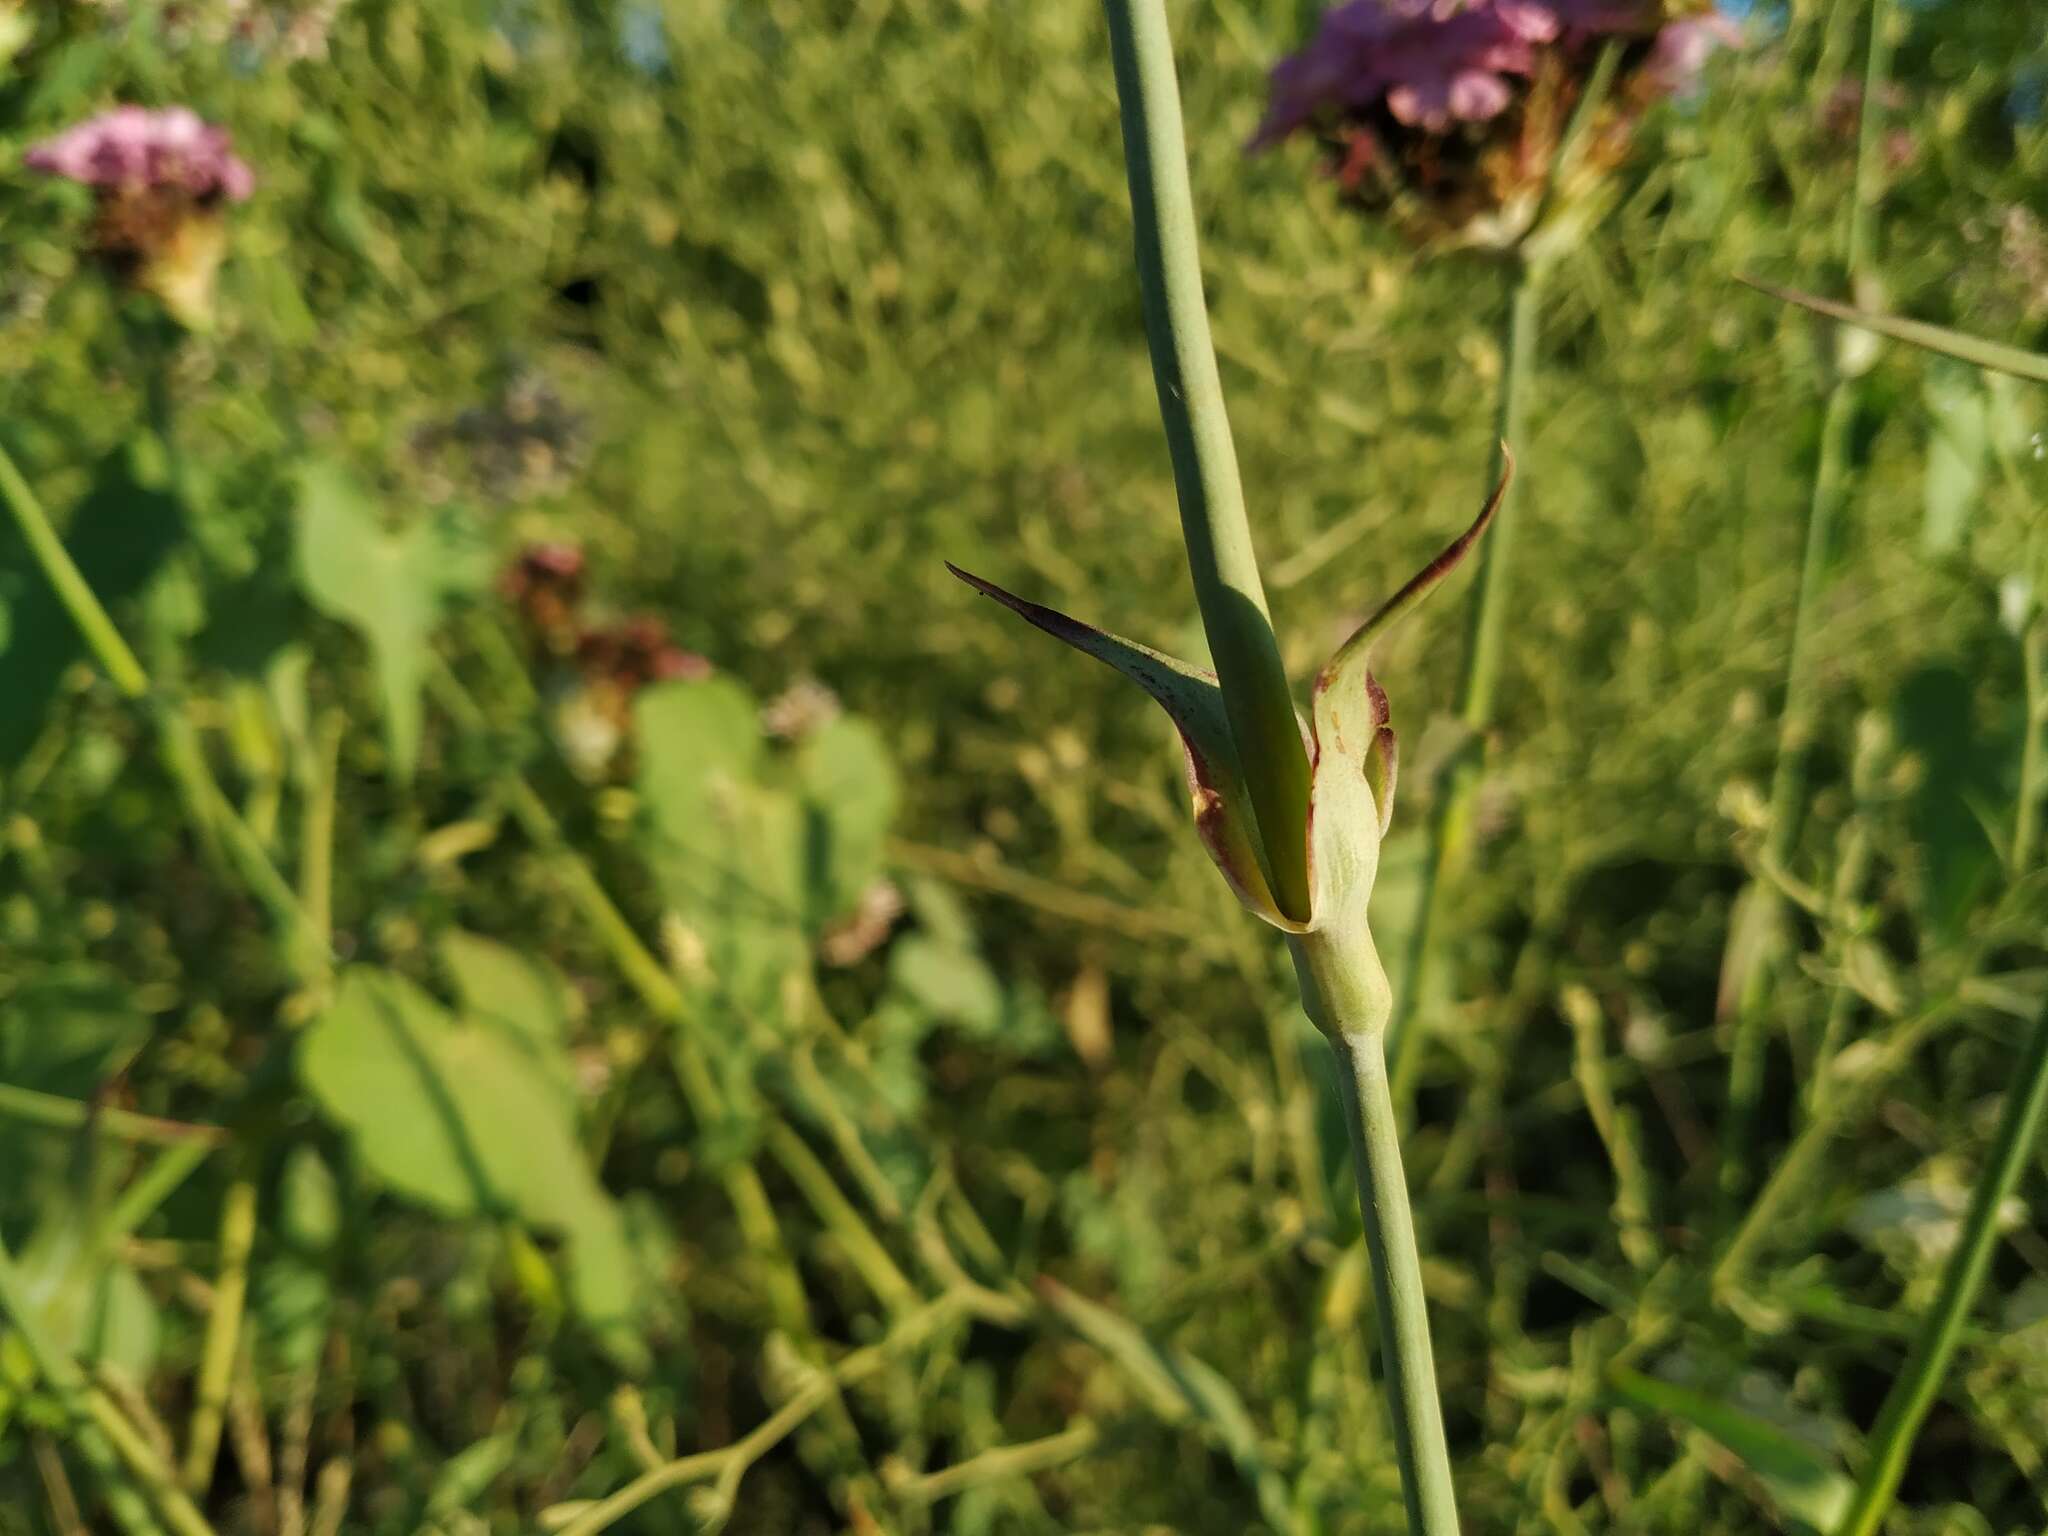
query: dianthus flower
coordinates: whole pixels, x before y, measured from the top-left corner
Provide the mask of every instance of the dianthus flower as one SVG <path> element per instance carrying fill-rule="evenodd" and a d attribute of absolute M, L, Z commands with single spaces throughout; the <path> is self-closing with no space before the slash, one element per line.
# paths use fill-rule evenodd
<path fill-rule="evenodd" d="M 214 281 L 228 244 L 221 206 L 246 200 L 254 189 L 254 172 L 233 151 L 228 133 L 183 106 L 154 110 L 127 104 L 98 115 L 28 149 L 23 163 L 31 169 L 93 188 L 99 210 L 93 237 L 93 252 L 136 287 L 155 295 L 177 320 L 199 331 L 212 324 Z"/>

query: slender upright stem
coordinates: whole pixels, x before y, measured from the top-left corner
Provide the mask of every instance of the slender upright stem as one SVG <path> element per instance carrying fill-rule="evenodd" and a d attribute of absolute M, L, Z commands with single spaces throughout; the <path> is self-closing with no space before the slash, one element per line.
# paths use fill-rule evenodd
<path fill-rule="evenodd" d="M 1836 519 L 1846 498 L 1849 437 L 1858 404 L 1860 370 L 1843 362 L 1847 339 L 1837 332 L 1837 372 L 1827 394 L 1813 485 L 1786 674 L 1785 696 L 1767 814 L 1764 854 L 1766 867 L 1785 868 L 1795 845 L 1806 781 L 1807 753 L 1815 728 L 1813 637 Z M 1763 905 L 1754 917 L 1766 941 L 1739 989 L 1729 1063 L 1727 1121 L 1718 1183 L 1724 1202 L 1734 1202 L 1748 1186 L 1755 1116 L 1761 1093 L 1768 1014 L 1784 923 L 1783 899 L 1768 882 L 1754 883 L 1749 898 Z M 1872 0 L 1860 115 L 1858 163 L 1845 236 L 1844 259 L 1853 286 L 1871 274 L 1875 236 L 1873 213 L 1880 189 L 1882 100 L 1890 66 L 1889 0 Z"/>
<path fill-rule="evenodd" d="M 1392 994 L 1368 932 L 1359 923 L 1290 939 L 1306 1011 L 1329 1039 L 1339 1067 L 1338 1076 L 1360 1198 L 1360 1209 L 1374 1285 L 1380 1352 L 1411 1536 L 1458 1536 L 1455 1492 L 1439 1401 L 1415 1229 L 1401 1156 L 1399 1127 L 1385 1049 Z"/>
<path fill-rule="evenodd" d="M 2048 749 L 2044 749 L 2043 735 L 2048 733 L 2048 618 L 2036 617 L 2021 637 L 2026 702 L 2018 800 L 2010 866 L 2015 874 L 2023 874 L 2032 869 L 2040 836 L 2042 797 L 2048 786 Z"/>
<path fill-rule="evenodd" d="M 1906 1365 L 1887 1397 L 1871 1437 L 1869 1460 L 1854 1501 L 1835 1536 L 1874 1536 L 1892 1505 L 1917 1433 L 1936 1397 L 1962 1335 L 1970 1310 L 1984 1282 L 1997 1238 L 1999 1211 L 2016 1187 L 2048 1109 L 2048 1009 L 2037 1020 L 2019 1073 L 2007 1096 L 1990 1156 L 1977 1182 L 1959 1240 L 1946 1265 L 1939 1292 Z"/>
<path fill-rule="evenodd" d="M 283 879 L 260 840 L 232 806 L 207 767 L 186 722 L 171 718 L 153 694 L 150 676 L 118 630 L 63 543 L 42 504 L 5 450 L 0 448 L 0 500 L 5 502 L 30 552 L 100 667 L 124 696 L 150 709 L 159 734 L 163 760 L 179 787 L 196 832 L 204 839 L 224 831 L 238 870 L 252 892 L 272 913 L 286 932 L 295 968 L 317 971 L 326 957 L 302 954 L 303 915 L 290 885 Z"/>
<path fill-rule="evenodd" d="M 1848 435 L 1855 413 L 1857 385 L 1844 378 L 1831 387 L 1824 414 L 1786 670 L 1786 690 L 1770 792 L 1763 852 L 1764 868 L 1783 869 L 1795 844 L 1806 780 L 1807 754 L 1815 729 L 1813 637 L 1835 520 L 1844 497 Z M 1784 898 L 1768 880 L 1752 884 L 1749 899 L 1762 905 L 1754 919 L 1770 941 L 1752 963 L 1738 991 L 1728 1079 L 1727 1132 L 1723 1135 L 1719 1186 L 1724 1197 L 1733 1201 L 1749 1183 L 1752 1132 L 1763 1081 L 1765 1035 L 1776 966 L 1775 943 L 1784 923 Z"/>
<path fill-rule="evenodd" d="M 188 1442 L 181 1475 L 187 1491 L 202 1498 L 211 1484 L 237 1351 L 242 1339 L 242 1323 L 248 1288 L 249 1262 L 256 1230 L 257 1204 L 255 1184 L 246 1177 L 236 1179 L 229 1187 L 223 1205 L 219 1233 L 219 1273 L 208 1318 Z"/>
<path fill-rule="evenodd" d="M 1254 813 L 1262 867 L 1282 911 L 1297 919 L 1309 916 L 1305 829 L 1308 798 L 1308 761 L 1258 570 L 1205 305 L 1180 103 L 1164 0 L 1104 0 L 1110 33 L 1135 227 L 1136 257 L 1153 370 L 1179 498 L 1184 538 L 1198 604 Z"/>
<path fill-rule="evenodd" d="M 1408 935 L 1402 978 L 1389 1033 L 1396 1103 L 1405 1103 L 1420 1056 L 1422 1032 L 1416 1025 L 1421 1002 L 1433 979 L 1445 918 L 1445 868 L 1463 852 L 1483 767 L 1483 733 L 1491 726 L 1512 580 L 1519 484 L 1511 481 L 1478 554 L 1479 568 L 1470 605 L 1459 719 L 1470 735 L 1444 776 L 1434 807 L 1419 880 L 1416 915 Z M 1502 365 L 1496 416 L 1496 448 L 1486 484 L 1497 484 L 1504 468 L 1498 444 L 1523 454 L 1530 381 L 1538 343 L 1543 276 L 1540 266 L 1522 262 L 1515 267 L 1502 339 Z"/>

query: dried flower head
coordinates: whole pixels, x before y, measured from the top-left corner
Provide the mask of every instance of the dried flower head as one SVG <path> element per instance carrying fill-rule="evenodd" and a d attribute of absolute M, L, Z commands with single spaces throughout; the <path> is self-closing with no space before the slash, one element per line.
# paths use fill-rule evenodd
<path fill-rule="evenodd" d="M 1250 147 L 1263 150 L 1303 131 L 1316 136 L 1345 192 L 1367 206 L 1393 209 L 1417 234 L 1510 243 L 1525 234 L 1551 175 L 1559 147 L 1603 47 L 1611 43 L 1621 50 L 1616 77 L 1584 140 L 1585 161 L 1596 170 L 1611 166 L 1626 151 L 1635 122 L 1652 101 L 1688 90 L 1714 49 L 1741 40 L 1733 23 L 1698 0 L 1352 0 L 1326 13 L 1311 43 L 1273 69 L 1269 110 Z"/>
<path fill-rule="evenodd" d="M 709 676 L 712 669 L 708 659 L 673 644 L 664 622 L 652 616 L 639 616 L 608 628 L 585 630 L 576 647 L 576 658 L 587 684 L 615 689 L 623 699 L 650 683 L 672 680 L 697 680 Z"/>
<path fill-rule="evenodd" d="M 576 612 L 582 596 L 585 561 L 580 547 L 562 542 L 544 542 L 527 547 L 500 578 L 500 592 L 514 604 L 531 636 L 545 649 L 564 654 L 576 647 Z"/>
<path fill-rule="evenodd" d="M 215 276 L 226 251 L 226 231 L 219 212 L 223 205 L 247 200 L 254 188 L 254 173 L 233 151 L 228 133 L 183 106 L 157 110 L 122 105 L 28 149 L 23 162 L 31 169 L 93 188 L 100 212 L 93 233 L 93 251 L 125 280 L 157 297 L 177 320 L 197 330 L 211 327 Z"/>

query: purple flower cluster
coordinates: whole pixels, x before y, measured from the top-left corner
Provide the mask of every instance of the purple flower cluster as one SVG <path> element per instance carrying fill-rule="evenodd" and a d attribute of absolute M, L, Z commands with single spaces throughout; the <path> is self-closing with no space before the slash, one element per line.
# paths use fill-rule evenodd
<path fill-rule="evenodd" d="M 24 163 L 33 170 L 114 192 L 170 190 L 183 193 L 198 201 L 244 201 L 253 191 L 254 177 L 248 165 L 233 153 L 228 133 L 184 107 L 153 110 L 131 105 L 118 107 L 77 125 L 25 152 Z"/>
<path fill-rule="evenodd" d="M 1505 112 L 1513 98 L 1512 77 L 1531 77 L 1545 48 L 1581 45 L 1605 37 L 1654 38 L 1644 75 L 1663 91 L 1677 90 L 1696 73 L 1714 46 L 1740 40 L 1732 22 L 1714 12 L 1667 23 L 1657 0 L 1350 0 L 1325 14 L 1314 40 L 1273 69 L 1271 107 L 1252 144 L 1265 148 L 1326 117 L 1360 114 L 1381 106 L 1401 125 L 1439 133 L 1455 122 L 1483 122 Z"/>

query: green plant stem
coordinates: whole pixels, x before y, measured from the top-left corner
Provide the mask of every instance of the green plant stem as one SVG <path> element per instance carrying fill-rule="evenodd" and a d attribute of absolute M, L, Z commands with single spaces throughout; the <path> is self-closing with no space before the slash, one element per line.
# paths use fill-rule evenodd
<path fill-rule="evenodd" d="M 2018 797 L 2010 867 L 2017 876 L 2032 871 L 2040 835 L 2042 799 L 2048 788 L 2048 748 L 2044 748 L 2044 734 L 2048 734 L 2048 619 L 2036 617 L 2021 639 L 2026 699 Z"/>
<path fill-rule="evenodd" d="M 257 1204 L 255 1184 L 245 1177 L 230 1184 L 223 1202 L 219 1234 L 219 1270 L 208 1317 L 182 1475 L 187 1491 L 202 1496 L 211 1483 L 241 1332 L 248 1282 L 248 1267 L 256 1230 Z"/>
<path fill-rule="evenodd" d="M 1063 1431 L 1037 1440 L 993 1448 L 956 1464 L 909 1478 L 893 1491 L 908 1504 L 929 1505 L 977 1487 L 1015 1479 L 1058 1466 L 1094 1451 L 1103 1439 L 1101 1431 L 1088 1419 L 1079 1419 Z"/>
<path fill-rule="evenodd" d="M 285 931 L 287 951 L 296 968 L 307 969 L 313 962 L 301 951 L 304 920 L 294 892 L 278 871 L 263 844 L 226 797 L 205 762 L 189 723 L 169 713 L 169 706 L 155 696 L 149 676 L 112 621 L 61 540 L 40 501 L 4 448 L 0 448 L 0 492 L 31 554 L 101 669 L 125 697 L 145 707 L 157 729 L 162 758 L 180 791 L 196 834 L 206 841 L 223 833 L 239 875 Z"/>
<path fill-rule="evenodd" d="M 558 1530 L 561 1536 L 595 1536 L 667 1490 L 714 1479 L 728 1502 L 746 1471 L 811 1416 L 836 1398 L 840 1388 L 858 1383 L 875 1372 L 896 1352 L 915 1347 L 972 1310 L 961 1295 L 948 1293 L 898 1321 L 884 1339 L 848 1354 L 828 1369 L 820 1369 L 777 1410 L 745 1436 L 720 1450 L 696 1453 L 656 1466 L 602 1501 L 565 1507 L 566 1520 L 543 1511 L 543 1527 Z"/>
<path fill-rule="evenodd" d="M 219 1146 L 227 1141 L 227 1132 L 219 1127 L 169 1120 L 7 1084 L 0 1084 L 0 1117 L 54 1129 L 75 1130 L 91 1125 L 98 1133 L 119 1140 L 145 1144 Z"/>
<path fill-rule="evenodd" d="M 2023 1063 L 2007 1096 L 1988 1162 L 1979 1176 L 1958 1242 L 1945 1267 L 1940 1289 L 1906 1366 L 1888 1394 L 1872 1434 L 1869 1459 L 1854 1501 L 1836 1536 L 1874 1536 L 1891 1507 L 1916 1436 L 1940 1388 L 1986 1275 L 1997 1239 L 1999 1210 L 2012 1194 L 2029 1159 L 2048 1106 L 2048 1008 L 2034 1026 Z"/>
<path fill-rule="evenodd" d="M 1848 445 L 1860 394 L 1856 375 L 1843 369 L 1842 338 L 1837 332 L 1834 378 L 1826 397 L 1786 670 L 1785 695 L 1767 813 L 1763 863 L 1767 869 L 1789 869 L 1806 781 L 1807 752 L 1816 729 L 1814 635 L 1836 519 L 1846 498 Z M 1761 904 L 1754 915 L 1763 943 L 1738 988 L 1728 1071 L 1727 1110 L 1718 1183 L 1723 1202 L 1731 1209 L 1750 1184 L 1755 1119 L 1762 1086 L 1768 1016 L 1785 924 L 1784 900 L 1766 880 L 1750 887 L 1750 899 Z M 1890 65 L 1889 0 L 1871 0 L 1870 31 L 1860 112 L 1859 152 L 1843 255 L 1852 286 L 1869 274 L 1874 246 L 1874 210 L 1881 167 L 1882 96 Z"/>
<path fill-rule="evenodd" d="M 103 1225 L 103 1240 L 109 1241 L 130 1234 L 158 1209 L 216 1148 L 213 1144 L 188 1140 L 166 1148 L 123 1189 L 109 1207 Z"/>
<path fill-rule="evenodd" d="M 1155 383 L 1173 467 L 1193 585 L 1253 811 L 1262 867 L 1281 910 L 1298 919 L 1309 915 L 1305 832 L 1309 790 L 1307 757 L 1255 556 L 1203 293 L 1192 193 L 1165 0 L 1103 0 L 1110 34 L 1135 228 L 1136 259 Z"/>
<path fill-rule="evenodd" d="M 1477 556 L 1479 563 L 1470 609 L 1459 719 L 1469 735 L 1440 780 L 1419 877 L 1416 916 L 1405 948 L 1401 988 L 1387 1035 L 1397 1105 L 1408 1102 L 1424 1036 L 1418 1024 L 1422 1003 L 1441 960 L 1439 949 L 1447 919 L 1445 870 L 1463 854 L 1470 832 L 1483 763 L 1484 733 L 1491 727 L 1512 579 L 1520 486 L 1510 482 Z M 1524 457 L 1527 407 L 1539 332 L 1544 269 L 1524 262 L 1515 268 L 1502 340 L 1502 366 L 1496 416 L 1496 445 L 1486 484 L 1497 485 L 1504 468 L 1499 444 Z"/>
<path fill-rule="evenodd" d="M 136 701 L 146 697 L 150 687 L 148 676 L 77 567 L 36 496 L 9 454 L 0 448 L 0 490 L 31 553 L 102 670 L 124 695 Z"/>
<path fill-rule="evenodd" d="M 1391 990 L 1363 922 L 1295 937 L 1289 940 L 1306 1009 L 1335 1051 L 1374 1288 L 1382 1365 L 1411 1536 L 1458 1536 L 1455 1493 L 1439 1402 L 1415 1229 L 1401 1157 L 1399 1130 L 1385 1050 L 1385 1030 L 1392 1006 Z"/>
<path fill-rule="evenodd" d="M 1786 673 L 1786 694 L 1768 805 L 1762 860 L 1766 869 L 1786 869 L 1795 843 L 1806 779 L 1807 754 L 1815 731 L 1813 639 L 1835 518 L 1842 502 L 1849 429 L 1854 419 L 1857 388 L 1845 378 L 1831 388 L 1825 409 Z M 1750 888 L 1750 899 L 1761 905 L 1754 918 L 1766 942 L 1742 978 L 1737 994 L 1728 1074 L 1727 1129 L 1723 1135 L 1719 1185 L 1723 1198 L 1732 1203 L 1747 1188 L 1751 1175 L 1753 1128 L 1763 1080 L 1765 1041 L 1780 937 L 1785 923 L 1785 899 L 1771 880 L 1757 880 Z"/>
<path fill-rule="evenodd" d="M 823 1163 L 799 1135 L 784 1122 L 776 1121 L 764 1129 L 764 1145 L 820 1216 L 873 1293 L 893 1316 L 901 1316 L 913 1309 L 919 1300 L 918 1292 L 860 1216 Z"/>

